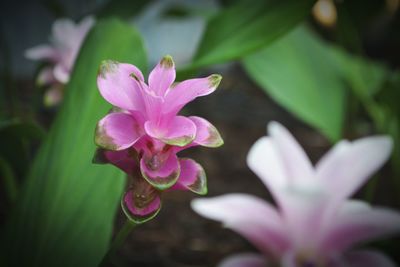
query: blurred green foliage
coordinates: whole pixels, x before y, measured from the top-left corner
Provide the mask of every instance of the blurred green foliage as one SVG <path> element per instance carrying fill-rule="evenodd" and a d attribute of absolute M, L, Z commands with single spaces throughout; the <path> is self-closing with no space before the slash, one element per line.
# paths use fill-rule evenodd
<path fill-rule="evenodd" d="M 367 99 L 378 91 L 384 82 L 387 72 L 384 67 L 352 55 L 340 48 L 324 41 L 302 25 L 273 44 L 258 52 L 245 58 L 243 62 L 248 73 L 272 98 L 290 111 L 299 118 L 320 130 L 332 141 L 336 141 L 343 137 L 343 127 L 348 113 L 346 99 L 350 89 L 360 99 L 365 99 L 365 105 L 371 106 Z"/>
<path fill-rule="evenodd" d="M 341 136 L 345 111 L 345 97 L 344 82 L 341 76 L 341 66 L 337 59 L 337 52 L 319 39 L 304 27 L 299 27 L 279 40 L 264 49 L 245 58 L 243 62 L 247 73 L 276 101 L 302 120 L 319 129 L 332 140 L 338 140 Z"/>
<path fill-rule="evenodd" d="M 293 1 L 277 1 L 269 0 L 267 1 L 241 1 L 223 10 L 210 19 L 208 23 L 201 42 L 192 63 L 188 68 L 196 68 L 237 59 L 246 55 L 271 43 L 286 33 L 294 27 L 306 17 L 315 1 L 311 0 Z"/>
<path fill-rule="evenodd" d="M 14 215 L 9 222 L 2 237 L 3 248 L 1 257 L 5 258 L 8 266 L 96 266 L 106 251 L 112 234 L 114 216 L 124 185 L 124 178 L 121 172 L 111 166 L 92 165 L 91 159 L 95 149 L 93 137 L 96 122 L 111 108 L 101 97 L 96 86 L 97 69 L 102 60 L 109 59 L 132 63 L 146 70 L 146 57 L 140 36 L 133 28 L 116 20 L 99 21 L 89 34 L 78 59 L 70 82 L 67 86 L 65 99 L 56 119 L 33 164 L 18 200 Z"/>

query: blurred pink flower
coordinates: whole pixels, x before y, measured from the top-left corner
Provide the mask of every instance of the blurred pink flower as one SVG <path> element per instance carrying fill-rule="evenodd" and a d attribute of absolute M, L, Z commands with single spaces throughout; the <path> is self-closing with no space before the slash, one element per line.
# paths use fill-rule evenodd
<path fill-rule="evenodd" d="M 49 65 L 43 68 L 38 75 L 38 81 L 39 85 L 50 86 L 50 87 L 45 96 L 45 103 L 52 105 L 58 103 L 62 97 L 62 93 L 63 85 L 68 82 L 77 56 L 81 46 L 87 34 L 93 25 L 95 21 L 93 17 L 85 17 L 79 24 L 75 24 L 72 20 L 66 19 L 60 19 L 55 21 L 52 28 L 52 35 L 50 38 L 50 44 L 44 44 L 28 49 L 25 54 L 28 59 L 35 60 L 39 60 L 48 63 Z"/>
<path fill-rule="evenodd" d="M 274 207 L 268 203 L 254 196 L 243 194 L 233 194 L 207 199 L 197 199 L 192 202 L 193 209 L 205 217 L 223 222 L 225 226 L 239 233 L 255 245 L 264 254 L 245 253 L 228 258 L 219 265 L 224 267 L 245 266 L 250 267 L 280 265 L 286 267 L 326 266 L 331 267 L 345 266 L 358 267 L 395 266 L 387 257 L 377 251 L 365 250 L 348 251 L 354 246 L 360 243 L 388 235 L 400 230 L 400 213 L 386 208 L 373 207 L 362 201 L 348 199 L 356 190 L 360 188 L 375 171 L 382 166 L 389 156 L 392 148 L 392 140 L 387 137 L 372 137 L 360 139 L 353 142 L 341 141 L 331 150 L 313 167 L 302 148 L 285 128 L 276 122 L 271 122 L 268 127 L 269 135 L 258 140 L 251 149 L 248 156 L 248 165 L 260 178 L 270 191 L 278 207 Z"/>
<path fill-rule="evenodd" d="M 191 146 L 198 145 L 213 147 L 217 147 L 223 144 L 222 139 L 214 126 L 205 119 L 198 117 L 187 117 L 176 115 L 184 106 L 197 97 L 212 93 L 218 85 L 221 79 L 221 75 L 212 75 L 208 77 L 188 80 L 174 84 L 175 76 L 174 62 L 170 56 L 165 56 L 150 73 L 148 85 L 144 82 L 143 74 L 133 65 L 111 61 L 104 61 L 100 67 L 97 81 L 100 92 L 104 98 L 116 108 L 97 123 L 95 141 L 97 145 L 107 150 L 118 151 L 133 147 L 141 154 L 140 167 L 143 177 L 152 185 L 162 190 L 172 187 L 176 182 L 180 174 L 182 165 L 175 153 Z"/>

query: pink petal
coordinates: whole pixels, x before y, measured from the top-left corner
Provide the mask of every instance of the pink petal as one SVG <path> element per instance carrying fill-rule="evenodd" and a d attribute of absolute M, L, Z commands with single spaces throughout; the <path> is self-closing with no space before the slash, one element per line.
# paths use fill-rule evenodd
<path fill-rule="evenodd" d="M 325 234 L 320 246 L 323 251 L 343 251 L 352 246 L 361 242 L 364 242 L 387 236 L 396 232 L 400 232 L 400 213 L 389 209 L 381 208 L 373 208 L 364 202 L 358 201 L 347 201 L 341 206 L 339 211 L 335 216 L 330 225 L 326 227 Z"/>
<path fill-rule="evenodd" d="M 161 126 L 157 125 L 154 121 L 147 121 L 144 126 L 146 133 L 150 136 L 154 138 L 158 139 L 167 144 L 177 146 L 184 146 L 190 143 L 194 140 L 196 133 L 196 126 L 194 122 L 188 118 L 181 116 L 176 116 L 171 120 L 169 121 L 167 125 Z"/>
<path fill-rule="evenodd" d="M 169 188 L 173 186 L 176 182 L 180 174 L 180 167 L 179 162 L 177 156 L 173 153 L 171 153 L 166 160 L 162 159 L 163 155 L 161 154 L 154 154 L 149 157 L 145 155 L 141 158 L 140 164 L 141 172 L 143 176 L 149 183 L 155 187 L 160 190 L 164 190 Z"/>
<path fill-rule="evenodd" d="M 296 186 L 305 187 L 315 187 L 317 182 L 314 176 L 314 171 L 311 162 L 302 148 L 299 144 L 285 127 L 278 123 L 273 121 L 268 124 L 268 131 L 272 139 L 278 153 L 284 169 L 286 176 L 292 185 Z"/>
<path fill-rule="evenodd" d="M 194 142 L 194 143 L 207 147 L 217 147 L 222 146 L 224 142 L 215 126 L 203 118 L 194 116 L 189 117 L 189 119 L 193 121 L 195 123 L 196 127 L 196 136 Z"/>
<path fill-rule="evenodd" d="M 64 84 L 68 82 L 70 77 L 70 71 L 63 66 L 64 65 L 58 64 L 54 67 L 53 74 L 54 78 L 55 77 L 57 81 Z"/>
<path fill-rule="evenodd" d="M 195 211 L 204 217 L 222 222 L 226 227 L 230 228 L 240 234 L 247 239 L 261 251 L 265 254 L 271 253 L 274 255 L 280 255 L 289 246 L 285 225 L 275 208 L 270 205 L 266 202 L 254 196 L 243 194 L 230 194 L 206 199 L 196 199 L 192 201 L 191 206 Z"/>
<path fill-rule="evenodd" d="M 320 182 L 315 177 L 312 165 L 301 147 L 286 129 L 276 122 L 272 122 L 267 126 L 271 137 L 264 137 L 259 139 L 252 147 L 248 155 L 247 160 L 248 165 L 259 177 L 272 193 L 276 201 L 280 201 L 279 192 L 290 188 L 295 188 L 302 191 L 318 191 L 320 188 Z"/>
<path fill-rule="evenodd" d="M 369 250 L 358 250 L 360 251 L 355 251 L 347 253 L 346 254 L 346 261 L 348 265 L 345 266 L 356 267 L 395 267 L 396 265 L 392 260 L 382 253 L 377 251 Z"/>
<path fill-rule="evenodd" d="M 26 50 L 25 55 L 28 59 L 35 60 L 45 60 L 53 62 L 55 61 L 59 58 L 59 54 L 57 50 L 53 47 L 49 45 L 40 45 Z"/>
<path fill-rule="evenodd" d="M 92 16 L 88 16 L 81 20 L 81 21 L 78 26 L 78 30 L 83 40 L 84 38 L 92 27 L 93 27 L 96 21 L 94 17 Z"/>
<path fill-rule="evenodd" d="M 75 35 L 75 29 L 76 25 L 75 25 L 74 21 L 73 21 L 69 19 L 57 19 L 53 24 L 52 28 L 52 32 L 53 42 L 61 47 L 66 46 L 70 44 L 75 42 L 75 40 L 71 38 Z"/>
<path fill-rule="evenodd" d="M 392 148 L 392 140 L 387 137 L 370 137 L 357 140 L 351 143 L 343 141 L 337 145 L 320 160 L 316 166 L 316 174 L 318 179 L 323 182 L 327 191 L 340 202 L 340 200 L 348 197 L 364 184 L 370 176 L 378 170 L 387 160 L 390 155 Z"/>
<path fill-rule="evenodd" d="M 111 150 L 122 150 L 131 146 L 142 136 L 142 131 L 133 116 L 129 114 L 117 112 L 106 115 L 103 119 L 101 119 L 98 123 L 96 128 L 95 141 L 97 145 L 106 149 Z"/>
<path fill-rule="evenodd" d="M 171 56 L 165 56 L 156 66 L 149 75 L 149 89 L 154 92 L 158 96 L 164 96 L 166 92 L 175 80 L 175 69 L 173 60 Z"/>
<path fill-rule="evenodd" d="M 318 247 L 318 242 L 317 242 L 322 234 L 322 223 L 324 218 L 326 206 L 329 202 L 329 198 L 317 191 L 294 188 L 289 188 L 286 190 L 281 192 L 279 204 L 283 220 L 286 222 L 286 229 L 287 233 L 290 237 L 293 247 L 298 250 L 307 251 L 315 251 Z"/>
<path fill-rule="evenodd" d="M 50 107 L 56 106 L 57 105 L 62 101 L 63 95 L 63 86 L 59 85 L 55 85 L 52 87 L 48 88 L 48 89 L 45 93 L 44 98 L 44 102 L 45 106 Z"/>
<path fill-rule="evenodd" d="M 39 86 L 43 86 L 51 84 L 55 82 L 56 82 L 56 80 L 53 74 L 53 69 L 49 67 L 44 67 L 39 73 L 37 78 L 37 82 Z"/>
<path fill-rule="evenodd" d="M 207 194 L 207 180 L 205 172 L 202 166 L 193 160 L 191 159 L 179 159 L 181 171 L 177 183 L 170 189 L 177 190 L 189 190 L 193 192 L 198 194 L 203 195 Z"/>
<path fill-rule="evenodd" d="M 163 107 L 164 102 L 164 98 L 160 96 L 155 95 L 155 93 L 149 90 L 149 89 L 145 83 L 140 81 L 141 87 L 143 88 L 142 91 L 142 96 L 145 108 L 145 113 L 148 119 L 149 120 L 154 121 L 159 123 L 169 120 L 167 119 L 171 117 L 163 113 L 162 107 Z"/>
<path fill-rule="evenodd" d="M 222 261 L 222 262 L 218 264 L 218 267 L 268 267 L 268 262 L 264 256 L 259 254 L 251 253 L 240 253 L 242 254 L 238 254 L 231 256 L 230 256 Z"/>
<path fill-rule="evenodd" d="M 114 151 L 106 150 L 101 148 L 97 148 L 94 156 L 92 162 L 98 164 L 107 164 L 109 163 L 115 165 L 129 175 L 135 174 L 139 168 L 138 163 L 138 156 L 136 152 L 132 149 L 127 149 L 119 151 Z"/>
<path fill-rule="evenodd" d="M 132 65 L 109 60 L 106 60 L 101 63 L 97 80 L 97 85 L 102 96 L 110 103 L 115 106 L 128 110 L 133 110 L 142 111 L 145 109 L 142 97 L 141 87 L 138 81 L 143 81 L 143 76 L 139 69 Z"/>
<path fill-rule="evenodd" d="M 250 168 L 261 180 L 267 187 L 273 196 L 275 200 L 279 202 L 280 197 L 280 193 L 284 188 L 288 187 L 288 179 L 285 172 L 283 164 L 280 158 L 277 150 L 275 145 L 270 137 L 262 137 L 252 146 L 248 154 L 247 159 L 247 163 Z"/>
<path fill-rule="evenodd" d="M 158 192 L 144 180 L 140 178 L 137 178 L 141 180 L 136 180 L 132 185 L 130 189 L 126 192 L 122 199 L 121 204 L 123 210 L 127 217 L 132 221 L 139 224 L 147 221 L 155 217 L 158 213 L 161 208 L 161 200 Z"/>
<path fill-rule="evenodd" d="M 171 88 L 167 91 L 165 102 L 166 102 L 164 112 L 176 114 L 181 108 L 191 101 L 200 96 L 207 95 L 215 91 L 220 82 L 222 78 L 220 75 L 213 74 L 205 78 L 191 79 L 183 81 L 179 83 L 175 86 Z"/>

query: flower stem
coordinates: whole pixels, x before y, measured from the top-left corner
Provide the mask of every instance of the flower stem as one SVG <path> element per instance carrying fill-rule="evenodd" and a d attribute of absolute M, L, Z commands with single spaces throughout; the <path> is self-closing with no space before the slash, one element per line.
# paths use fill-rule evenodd
<path fill-rule="evenodd" d="M 109 266 L 109 264 L 114 256 L 116 251 L 119 249 L 126 239 L 130 233 L 130 232 L 138 225 L 131 221 L 132 220 L 127 219 L 124 224 L 122 228 L 119 231 L 114 239 L 107 252 L 104 256 L 100 264 L 99 263 L 99 267 L 104 267 Z"/>

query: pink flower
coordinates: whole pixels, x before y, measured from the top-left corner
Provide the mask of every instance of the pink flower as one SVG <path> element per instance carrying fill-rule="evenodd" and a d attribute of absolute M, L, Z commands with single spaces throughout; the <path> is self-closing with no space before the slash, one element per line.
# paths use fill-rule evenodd
<path fill-rule="evenodd" d="M 101 149 L 97 150 L 94 160 L 95 163 L 101 163 L 105 164 L 110 163 L 116 166 L 125 172 L 128 176 L 130 184 L 121 200 L 121 204 L 126 216 L 136 223 L 142 223 L 155 217 L 161 208 L 161 198 L 162 192 L 152 185 L 142 177 L 140 169 L 140 156 L 134 148 L 117 151 L 112 151 Z M 190 191 L 202 195 L 207 194 L 207 180 L 205 172 L 201 165 L 189 158 L 182 158 L 178 160 L 180 168 L 179 175 L 175 183 L 169 190 L 181 190 Z"/>
<path fill-rule="evenodd" d="M 183 106 L 197 97 L 210 94 L 216 89 L 222 77 L 215 74 L 205 78 L 192 79 L 173 84 L 175 77 L 174 62 L 170 56 L 165 56 L 150 73 L 148 85 L 145 83 L 143 75 L 138 68 L 132 65 L 108 60 L 101 64 L 97 81 L 101 95 L 110 103 L 116 107 L 98 123 L 96 130 L 95 143 L 106 150 L 119 151 L 133 147 L 140 155 L 139 161 L 141 173 L 150 184 L 160 190 L 164 190 L 175 185 L 180 175 L 184 170 L 182 163 L 176 155 L 179 151 L 195 145 L 200 145 L 208 147 L 218 147 L 224 143 L 215 127 L 205 119 L 198 117 L 186 117 L 178 115 Z"/>
<path fill-rule="evenodd" d="M 372 137 L 360 139 L 353 142 L 341 141 L 313 167 L 302 148 L 285 128 L 276 122 L 271 122 L 268 127 L 270 136 L 262 138 L 255 143 L 248 155 L 248 165 L 260 178 L 270 191 L 278 207 L 274 207 L 268 203 L 254 196 L 243 194 L 230 194 L 209 199 L 197 199 L 192 202 L 193 209 L 205 217 L 223 222 L 225 226 L 239 233 L 255 245 L 264 255 L 249 253 L 233 256 L 222 262 L 220 266 L 226 267 L 241 266 L 274 266 L 278 264 L 288 267 L 325 266 L 332 267 L 345 266 L 358 267 L 395 266 L 388 258 L 379 252 L 368 250 L 348 251 L 359 243 L 382 237 L 400 230 L 400 213 L 386 208 L 372 207 L 364 201 L 347 199 L 367 181 L 368 177 L 381 167 L 388 158 L 392 148 L 392 140 L 387 137 Z"/>
<path fill-rule="evenodd" d="M 55 21 L 52 28 L 52 35 L 50 39 L 50 44 L 44 44 L 28 49 L 25 54 L 26 57 L 32 60 L 40 60 L 49 64 L 48 66 L 42 69 L 38 76 L 38 82 L 40 85 L 51 86 L 51 88 L 46 95 L 45 98 L 50 104 L 55 104 L 61 100 L 62 96 L 62 85 L 68 82 L 77 56 L 81 46 L 88 32 L 94 24 L 95 20 L 91 17 L 87 17 L 78 24 L 75 24 L 72 20 L 66 19 L 60 19 Z"/>

